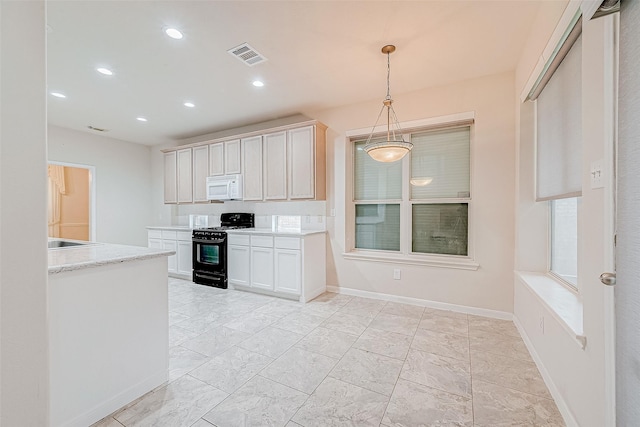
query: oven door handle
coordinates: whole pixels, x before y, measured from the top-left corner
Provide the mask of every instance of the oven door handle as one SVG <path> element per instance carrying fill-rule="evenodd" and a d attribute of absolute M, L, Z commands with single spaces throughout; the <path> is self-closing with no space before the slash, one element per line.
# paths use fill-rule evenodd
<path fill-rule="evenodd" d="M 209 244 L 218 244 L 225 243 L 226 239 L 216 239 L 208 240 L 196 239 L 192 239 L 193 244 L 194 243 Z"/>

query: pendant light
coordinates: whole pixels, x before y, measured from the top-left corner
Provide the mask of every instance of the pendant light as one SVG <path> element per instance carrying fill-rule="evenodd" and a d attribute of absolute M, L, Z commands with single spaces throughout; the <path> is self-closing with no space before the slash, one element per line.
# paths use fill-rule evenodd
<path fill-rule="evenodd" d="M 392 45 L 386 45 L 381 50 L 382 53 L 387 55 L 387 94 L 377 119 L 368 138 L 364 147 L 364 151 L 373 159 L 380 162 L 394 162 L 403 158 L 413 147 L 412 143 L 404 141 L 399 123 L 392 105 L 393 101 L 390 95 L 390 54 L 396 50 L 396 47 Z M 386 141 L 371 142 L 374 135 L 375 129 L 385 108 L 387 115 L 387 124 Z"/>

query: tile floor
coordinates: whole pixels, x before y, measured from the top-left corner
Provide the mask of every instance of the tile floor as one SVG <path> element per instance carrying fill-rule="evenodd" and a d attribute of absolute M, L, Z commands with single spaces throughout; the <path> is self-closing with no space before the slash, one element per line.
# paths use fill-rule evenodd
<path fill-rule="evenodd" d="M 170 316 L 170 382 L 97 423 L 94 427 L 182 426 L 187 427 L 268 426 L 491 426 L 564 426 L 563 420 L 523 342 L 512 322 L 338 294 L 326 293 L 306 305 L 256 294 L 212 288 L 177 279 L 169 279 Z"/>

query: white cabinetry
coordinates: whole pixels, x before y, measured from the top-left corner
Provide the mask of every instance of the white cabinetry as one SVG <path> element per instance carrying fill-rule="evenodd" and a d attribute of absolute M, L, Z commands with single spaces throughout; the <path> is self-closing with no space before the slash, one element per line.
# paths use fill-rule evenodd
<path fill-rule="evenodd" d="M 174 251 L 177 253 L 168 257 L 168 272 L 170 276 L 192 279 L 192 245 L 191 230 L 161 229 L 148 229 L 148 247 Z"/>
<path fill-rule="evenodd" d="M 237 285 L 249 287 L 251 283 L 250 268 L 250 235 L 229 235 L 228 237 L 227 247 L 228 255 L 228 262 L 227 266 L 228 272 L 228 283 L 232 285 Z"/>
<path fill-rule="evenodd" d="M 164 203 L 177 203 L 177 152 L 175 151 L 164 153 Z"/>
<path fill-rule="evenodd" d="M 267 236 L 255 235 L 251 237 L 251 288 L 254 288 L 272 291 L 274 287 L 273 236 Z"/>
<path fill-rule="evenodd" d="M 224 174 L 224 143 L 209 144 L 209 176 L 218 176 Z"/>
<path fill-rule="evenodd" d="M 264 159 L 264 187 L 265 191 L 264 200 L 286 200 L 287 196 L 287 136 L 286 132 L 277 132 L 279 133 L 268 134 L 263 137 Z"/>
<path fill-rule="evenodd" d="M 256 136 L 242 139 L 242 159 L 244 172 L 243 177 L 244 192 L 243 199 L 247 201 L 256 200 L 263 200 L 262 142 L 262 136 Z"/>
<path fill-rule="evenodd" d="M 325 132 L 316 132 L 316 126 L 308 126 L 300 128 L 288 130 L 288 179 L 289 199 L 313 199 L 324 200 L 326 196 L 326 167 Z"/>
<path fill-rule="evenodd" d="M 241 143 L 239 138 L 234 140 L 226 141 L 224 143 L 224 168 L 225 174 L 241 174 Z"/>
<path fill-rule="evenodd" d="M 245 232 L 228 232 L 229 238 L 229 284 L 234 287 L 307 302 L 326 291 L 326 238 L 324 233 L 319 233 L 297 236 L 282 236 L 269 233 L 258 233 L 254 232 L 250 235 Z"/>
<path fill-rule="evenodd" d="M 192 148 L 177 150 L 177 203 L 193 203 L 193 192 L 192 169 Z"/>
<path fill-rule="evenodd" d="M 193 160 L 193 202 L 207 202 L 206 183 L 206 177 L 209 176 L 209 147 L 205 144 L 204 146 L 200 146 L 192 148 Z"/>

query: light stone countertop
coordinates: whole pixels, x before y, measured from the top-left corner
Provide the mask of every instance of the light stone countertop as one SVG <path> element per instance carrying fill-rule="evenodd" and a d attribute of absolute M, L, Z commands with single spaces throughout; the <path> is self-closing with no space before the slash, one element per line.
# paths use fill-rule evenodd
<path fill-rule="evenodd" d="M 194 229 L 194 228 L 187 226 L 182 226 L 173 225 L 169 226 L 149 226 L 145 227 L 148 229 L 155 230 L 161 230 L 180 231 L 190 231 Z M 208 228 L 206 227 L 199 227 L 195 229 L 204 228 Z"/>
<path fill-rule="evenodd" d="M 173 255 L 176 251 L 171 251 L 134 246 L 91 242 L 85 245 L 61 248 L 56 248 L 48 249 L 48 273 L 52 274 L 97 267 L 131 261 L 141 260 Z"/>
<path fill-rule="evenodd" d="M 274 231 L 270 228 L 245 228 L 247 229 L 242 229 L 226 230 L 227 234 L 238 234 L 261 235 L 283 236 L 296 237 L 303 237 L 308 235 L 317 234 L 322 234 L 326 233 L 326 230 L 312 230 L 290 231 Z"/>

